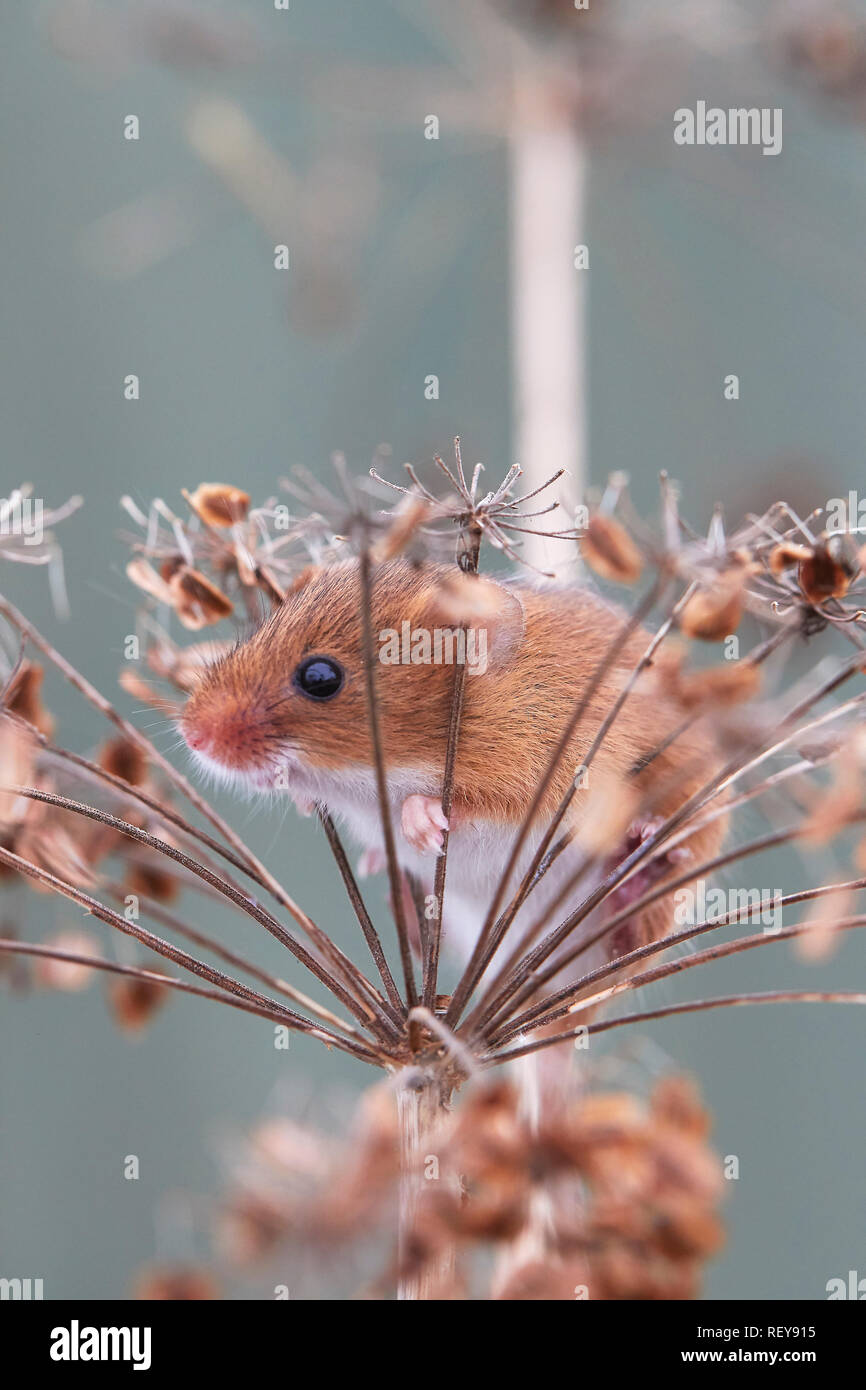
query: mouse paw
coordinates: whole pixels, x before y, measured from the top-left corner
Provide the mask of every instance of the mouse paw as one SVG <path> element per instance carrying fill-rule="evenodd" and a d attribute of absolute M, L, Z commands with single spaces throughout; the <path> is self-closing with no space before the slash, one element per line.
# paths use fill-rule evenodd
<path fill-rule="evenodd" d="M 443 831 L 448 830 L 449 824 L 442 810 L 441 803 L 438 798 L 419 794 L 412 794 L 403 802 L 401 812 L 401 826 L 404 837 L 413 848 L 423 853 L 441 854 L 443 846 Z"/>
<path fill-rule="evenodd" d="M 363 879 L 383 872 L 386 866 L 386 857 L 383 849 L 373 847 L 365 850 L 359 857 L 357 869 L 359 877 Z"/>

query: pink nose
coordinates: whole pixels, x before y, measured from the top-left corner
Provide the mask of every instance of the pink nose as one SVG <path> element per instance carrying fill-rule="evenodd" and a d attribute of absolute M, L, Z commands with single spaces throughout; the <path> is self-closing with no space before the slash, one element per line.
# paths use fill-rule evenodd
<path fill-rule="evenodd" d="M 186 730 L 185 735 L 186 741 L 191 748 L 198 751 L 202 751 L 208 747 L 208 740 L 205 734 L 199 730 Z"/>

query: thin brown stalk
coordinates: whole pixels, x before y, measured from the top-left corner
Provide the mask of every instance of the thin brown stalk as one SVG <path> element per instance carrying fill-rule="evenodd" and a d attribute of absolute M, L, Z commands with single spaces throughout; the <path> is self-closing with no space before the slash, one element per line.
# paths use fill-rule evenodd
<path fill-rule="evenodd" d="M 169 806 L 152 796 L 139 786 L 135 786 L 81 755 L 53 744 L 35 727 L 8 710 L 0 709 L 0 716 L 12 722 L 38 744 L 48 759 L 76 769 L 83 779 L 107 786 L 124 799 L 138 803 L 189 838 L 203 845 L 258 883 L 262 888 L 267 886 L 239 856 L 206 832 L 191 824 Z"/>
<path fill-rule="evenodd" d="M 714 958 L 713 950 L 722 956 L 739 950 L 743 942 L 756 944 L 760 941 L 783 940 L 815 929 L 814 924 L 805 923 L 764 933 L 759 937 L 743 937 L 681 960 L 667 962 L 656 968 L 661 974 L 649 971 L 617 983 L 602 991 L 583 997 L 585 990 L 640 961 L 700 936 L 744 920 L 763 907 L 749 905 L 720 915 L 718 919 L 698 923 L 634 950 L 590 972 L 579 981 L 559 991 L 512 1020 L 487 1040 L 492 1045 L 501 1045 L 517 1034 L 545 1026 L 580 1008 L 595 1006 L 607 998 L 675 972 L 691 963 Z M 774 900 L 774 909 L 813 901 L 830 894 L 859 891 L 866 887 L 866 877 L 784 895 Z M 842 919 L 850 925 L 858 925 L 864 918 Z M 835 924 L 821 924 L 829 929 Z"/>
<path fill-rule="evenodd" d="M 461 1034 L 476 1031 L 480 1022 L 487 1020 L 501 991 L 514 972 L 518 971 L 527 954 L 528 949 L 556 914 L 570 900 L 585 876 L 599 866 L 596 856 L 585 856 L 527 931 L 521 935 L 510 953 L 486 986 L 474 1009 L 467 1014 L 460 1028 Z M 680 767 L 667 784 L 653 790 L 652 795 L 644 798 L 635 813 L 646 818 L 651 817 L 656 807 L 671 790 L 679 786 L 683 776 L 689 775 L 690 766 Z M 558 958 L 553 974 L 558 974 L 562 966 L 562 958 Z M 562 837 L 566 844 L 571 842 L 571 835 Z"/>
<path fill-rule="evenodd" d="M 522 1001 L 526 996 L 525 982 L 535 975 L 536 968 L 552 955 L 576 927 L 645 861 L 656 857 L 661 845 L 667 848 L 671 833 L 739 778 L 806 732 L 849 713 L 866 702 L 866 696 L 862 695 L 789 732 L 784 738 L 773 743 L 764 743 L 759 752 L 746 763 L 733 760 L 681 805 L 603 880 L 601 884 L 532 951 L 526 955 L 504 985 L 495 1007 L 499 1009 L 505 996 Z M 802 701 L 781 720 L 779 728 L 787 727 L 813 704 L 835 690 L 862 667 L 862 653 L 845 664 L 843 671 L 837 673 Z M 597 940 L 597 936 L 581 945 L 581 951 Z M 556 974 L 564 963 L 558 962 Z M 491 1007 L 485 1014 L 490 1017 Z"/>
<path fill-rule="evenodd" d="M 520 972 L 526 959 L 526 948 L 537 936 L 556 911 L 568 898 L 592 865 L 586 861 L 575 872 L 560 890 L 553 902 L 549 904 L 544 914 L 536 921 L 528 934 L 514 949 L 506 962 L 502 965 L 479 1002 L 464 1022 L 463 1028 L 477 1028 L 480 1022 L 488 1020 L 494 1009 L 489 1001 L 498 999 L 498 991 L 503 990 L 507 981 Z M 655 847 L 655 852 L 649 855 L 648 863 L 689 839 L 707 823 L 725 814 L 739 802 L 722 804 L 715 812 L 692 823 L 684 814 L 686 808 L 682 806 L 670 817 L 665 820 L 635 853 L 637 859 L 634 865 L 635 870 L 644 852 Z M 745 765 L 739 765 L 732 775 L 725 777 L 733 765 L 729 763 L 720 776 L 718 782 L 705 784 L 692 800 L 699 798 L 710 789 L 708 795 L 697 805 L 697 810 L 701 809 L 739 778 L 756 766 L 769 755 L 785 745 L 784 741 Z M 790 636 L 792 629 L 788 627 L 783 629 L 767 640 L 745 660 L 750 663 L 760 664 Z M 543 873 L 548 871 L 552 864 L 574 838 L 574 831 L 564 835 L 540 866 L 534 880 L 528 883 L 528 889 L 534 888 Z M 671 744 L 693 724 L 694 720 L 687 720 L 677 728 L 667 742 Z M 606 924 L 601 934 L 611 929 L 627 916 L 633 915 L 633 909 Z M 670 832 L 682 819 L 687 819 L 686 828 L 669 839 Z M 565 962 L 561 960 L 544 974 L 544 979 L 559 972 Z M 572 953 L 579 954 L 598 939 L 598 934 Z M 836 717 L 838 710 L 822 717 L 826 719 Z M 575 911 L 581 915 L 586 899 Z M 753 793 L 745 793 L 741 800 L 746 801 Z M 633 870 L 623 875 L 626 880 Z M 787 740 L 797 736 L 798 731 Z M 528 874 L 523 886 L 527 884 Z M 764 785 L 769 786 L 771 779 Z M 573 959 L 571 954 L 566 960 Z M 680 603 L 688 596 L 684 595 Z"/>
<path fill-rule="evenodd" d="M 516 968 L 526 951 L 553 915 L 569 897 L 593 865 L 588 859 L 571 876 L 545 911 L 521 939 L 488 986 L 487 999 L 495 994 L 509 974 Z M 665 844 L 665 853 L 687 840 L 712 821 L 729 814 L 740 805 L 791 775 L 794 769 L 786 769 L 736 799 L 726 802 L 708 815 L 697 820 Z M 525 891 L 520 901 L 514 900 L 507 910 L 510 916 L 516 901 L 518 907 L 541 880 L 562 853 L 574 841 L 575 829 L 569 829 L 540 862 L 531 881 L 528 873 L 524 883 Z M 791 635 L 792 628 L 781 628 L 745 658 L 744 664 L 759 665 Z M 700 717 L 691 717 L 681 724 L 640 763 L 636 777 L 661 753 L 670 747 L 686 732 L 698 722 Z M 487 1000 L 482 1000 L 464 1021 L 464 1029 L 474 1028 Z M 798 770 L 812 769 L 813 764 L 804 760 Z M 589 766 L 589 754 L 584 765 Z"/>
<path fill-rule="evenodd" d="M 582 940 L 563 956 L 524 980 L 521 988 L 511 995 L 492 1002 L 479 1019 L 475 1029 L 494 1029 L 532 996 L 538 988 L 566 968 L 610 932 L 654 902 L 684 886 L 744 858 L 804 837 L 810 832 L 803 823 L 772 833 L 723 852 L 712 859 L 690 868 L 686 873 L 657 885 L 607 921 L 592 935 Z M 866 818 L 865 811 L 848 818 L 851 825 Z M 617 964 L 625 960 L 624 956 L 609 964 Z"/>
<path fill-rule="evenodd" d="M 372 616 L 372 564 L 369 549 L 365 543 L 360 553 L 361 609 L 366 701 L 380 814 L 392 903 L 392 910 L 396 927 L 408 1008 L 413 1007 L 418 1001 L 411 950 L 403 900 L 402 883 L 393 828 L 376 687 L 376 662 Z"/>
<path fill-rule="evenodd" d="M 203 880 L 260 924 L 283 945 L 365 1026 L 371 1026 L 375 1001 L 368 1004 L 351 993 L 275 918 L 253 899 L 238 891 L 226 880 L 180 850 L 155 836 L 104 811 L 56 794 L 29 787 L 6 788 L 18 795 L 64 809 L 116 830 L 121 834 L 172 859 L 197 877 Z"/>
<path fill-rule="evenodd" d="M 658 579 L 608 647 L 597 665 L 586 691 L 573 710 L 543 772 L 529 808 L 519 828 L 471 957 L 455 990 L 446 1017 L 446 1022 L 453 1027 L 496 950 L 510 922 L 511 906 L 500 920 L 499 914 L 508 886 L 534 822 L 546 796 L 552 779 L 600 683 L 622 645 L 642 623 L 657 600 L 664 582 Z M 516 896 L 519 901 L 525 894 L 566 812 L 573 792 L 572 788 L 562 800 L 545 832 Z"/>
<path fill-rule="evenodd" d="M 249 988 L 233 978 L 199 960 L 109 908 L 91 895 L 9 850 L 0 847 L 0 862 L 83 907 L 89 914 L 139 941 L 143 945 L 224 990 L 229 994 L 279 1014 L 281 1022 L 369 1060 L 382 1061 L 381 1056 L 364 1043 L 342 1037 Z"/>
<path fill-rule="evenodd" d="M 436 905 L 435 916 L 428 932 L 423 967 L 423 1001 L 427 1010 L 434 1007 L 438 984 L 438 975 L 443 921 L 444 901 L 450 828 L 443 831 L 441 851 L 436 863 L 433 892 Z M 445 818 L 450 823 L 457 752 L 466 688 L 466 664 L 460 661 L 455 667 L 441 799 L 442 810 Z M 471 574 L 477 573 L 482 535 L 478 526 L 469 528 L 465 551 L 461 558 L 461 570 Z M 457 448 L 458 465 L 463 482 L 462 467 L 458 443 Z M 464 633 L 468 627 L 464 622 L 460 628 Z"/>
<path fill-rule="evenodd" d="M 713 1009 L 766 1003 L 811 1002 L 866 1004 L 866 993 L 839 991 L 771 991 L 762 993 L 734 995 L 705 1000 L 691 1001 L 587 1024 L 555 1035 L 539 1038 L 517 1048 L 489 1054 L 481 1059 L 482 1066 L 499 1065 L 573 1038 L 599 1034 L 614 1029 L 676 1015 Z"/>
<path fill-rule="evenodd" d="M 361 1037 L 354 1028 L 328 1009 L 281 978 L 266 971 L 209 935 L 190 925 L 156 901 L 139 892 L 139 898 L 144 897 L 144 911 L 147 917 L 206 950 L 292 1000 L 302 1008 L 317 1015 L 320 1019 L 350 1036 Z M 114 900 L 121 904 L 126 901 L 127 893 L 123 886 L 107 884 L 102 887 Z"/>
<path fill-rule="evenodd" d="M 817 932 L 854 930 L 866 925 L 866 913 L 834 919 L 820 925 L 810 922 L 799 923 L 786 928 L 753 934 L 709 947 L 690 956 L 666 962 L 579 1001 L 570 1011 L 576 1013 L 595 1006 L 626 991 L 634 990 L 695 967 L 763 946 L 794 939 Z"/>
<path fill-rule="evenodd" d="M 142 968 L 41 944 L 9 939 L 0 939 L 0 952 L 17 955 L 33 956 L 85 966 L 92 969 L 139 979 L 182 992 L 214 1001 L 290 1027 L 295 1031 L 304 1031 L 286 1019 L 284 1011 L 278 1007 L 270 1010 L 218 989 L 214 989 Z"/>
<path fill-rule="evenodd" d="M 405 1010 L 382 947 L 381 941 L 368 912 L 344 848 L 331 816 L 320 803 L 316 808 L 318 817 L 324 831 L 348 895 L 351 905 L 376 965 L 393 1009 L 393 1017 L 395 1024 L 405 1015 Z"/>
<path fill-rule="evenodd" d="M 0 613 L 48 659 L 72 686 L 152 762 L 161 769 L 169 781 L 222 836 L 249 868 L 253 875 L 290 914 L 301 929 L 322 949 L 326 936 L 251 851 L 242 839 L 159 750 L 111 705 L 109 701 L 55 649 L 29 621 L 4 596 L 0 595 Z"/>

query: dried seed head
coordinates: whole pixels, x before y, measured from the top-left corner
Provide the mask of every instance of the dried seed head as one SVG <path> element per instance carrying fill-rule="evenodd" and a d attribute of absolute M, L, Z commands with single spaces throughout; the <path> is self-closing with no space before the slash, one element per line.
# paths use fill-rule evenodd
<path fill-rule="evenodd" d="M 657 1118 L 698 1139 L 706 1139 L 710 1128 L 710 1116 L 702 1104 L 697 1087 L 689 1077 L 675 1074 L 663 1077 L 656 1085 L 651 1096 L 651 1113 Z"/>
<path fill-rule="evenodd" d="M 706 669 L 675 675 L 672 687 L 672 695 L 687 711 L 698 711 L 725 708 L 755 698 L 761 686 L 761 672 L 756 665 L 745 662 L 731 662 Z"/>
<path fill-rule="evenodd" d="M 233 608 L 231 600 L 202 572 L 192 568 L 178 558 L 164 562 L 159 573 L 147 560 L 136 558 L 129 562 L 126 568 L 128 578 L 150 596 L 172 607 L 185 627 L 196 631 L 231 615 Z"/>
<path fill-rule="evenodd" d="M 150 898 L 158 902 L 169 903 L 177 898 L 180 890 L 177 879 L 162 867 L 163 861 L 157 854 L 152 859 L 136 858 L 130 862 L 126 882 L 126 887 L 130 893 Z"/>
<path fill-rule="evenodd" d="M 604 579 L 631 585 L 638 580 L 643 570 L 643 562 L 641 554 L 632 538 L 623 525 L 612 517 L 596 514 L 590 520 L 580 543 L 580 550 L 584 560 L 594 572 Z"/>
<path fill-rule="evenodd" d="M 804 595 L 811 604 L 819 605 L 829 599 L 843 597 L 860 572 L 860 561 L 858 553 L 849 536 L 844 533 L 835 533 L 823 538 L 808 557 L 801 562 L 798 569 L 798 582 Z"/>
<path fill-rule="evenodd" d="M 139 556 L 127 562 L 126 573 L 131 582 L 151 597 L 163 603 L 172 605 L 172 596 L 164 579 L 148 561 Z"/>
<path fill-rule="evenodd" d="M 679 619 L 680 628 L 687 636 L 706 641 L 720 641 L 736 632 L 743 615 L 743 576 L 739 573 L 729 573 L 720 577 L 718 587 L 714 589 L 700 589 L 686 602 Z"/>
<path fill-rule="evenodd" d="M 510 1270 L 506 1278 L 493 1295 L 494 1301 L 574 1301 L 577 1289 L 589 1289 L 591 1285 L 589 1264 L 580 1259 L 560 1260 L 549 1255 L 545 1258 L 530 1259 Z"/>
<path fill-rule="evenodd" d="M 43 669 L 38 663 L 23 661 L 14 677 L 6 694 L 5 705 L 12 712 L 32 725 L 47 737 L 51 737 L 55 728 L 55 720 L 42 703 L 41 690 L 44 673 Z"/>
<path fill-rule="evenodd" d="M 392 523 L 370 552 L 375 563 L 389 560 L 402 553 L 412 541 L 421 525 L 429 518 L 431 504 L 424 499 L 410 495 L 394 510 Z"/>
<path fill-rule="evenodd" d="M 142 785 L 147 779 L 147 761 L 140 747 L 123 736 L 119 736 L 103 745 L 98 758 L 99 764 L 108 772 L 134 786 Z"/>
<path fill-rule="evenodd" d="M 811 547 L 787 542 L 783 542 L 774 547 L 768 558 L 768 565 L 771 572 L 778 579 L 785 571 L 810 559 L 813 553 Z"/>
<path fill-rule="evenodd" d="M 173 605 L 182 624 L 192 630 L 198 630 L 230 616 L 233 611 L 233 605 L 230 599 L 202 573 L 182 564 L 175 571 L 167 583 Z"/>
<path fill-rule="evenodd" d="M 216 527 L 227 528 L 246 519 L 249 510 L 250 498 L 247 493 L 236 487 L 226 484 L 203 483 L 191 494 L 185 491 L 183 494 L 192 509 L 205 523 Z"/>
<path fill-rule="evenodd" d="M 232 1264 L 244 1266 L 271 1256 L 292 1225 L 293 1212 L 290 1205 L 273 1193 L 240 1190 L 225 1206 L 220 1214 L 217 1226 L 216 1241 L 219 1253 Z"/>
<path fill-rule="evenodd" d="M 119 976 L 108 984 L 108 1002 L 115 1021 L 122 1031 L 133 1034 L 141 1031 L 167 999 L 168 991 L 166 987 L 153 981 L 132 976 Z"/>
<path fill-rule="evenodd" d="M 7 719 L 0 720 L 0 788 L 27 785 L 32 782 L 35 754 L 35 744 L 33 736 Z M 32 804 L 26 802 L 12 791 L 0 790 L 0 832 L 8 834 L 25 819 Z"/>

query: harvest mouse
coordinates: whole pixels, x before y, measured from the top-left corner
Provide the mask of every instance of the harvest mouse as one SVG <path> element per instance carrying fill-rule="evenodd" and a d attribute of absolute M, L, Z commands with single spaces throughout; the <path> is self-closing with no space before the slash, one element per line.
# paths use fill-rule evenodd
<path fill-rule="evenodd" d="M 372 614 L 381 727 L 399 862 L 430 890 L 446 823 L 440 801 L 454 678 L 454 633 L 461 622 L 468 623 L 463 654 L 467 670 L 451 812 L 442 940 L 465 959 L 473 947 L 520 825 L 567 720 L 624 620 L 623 611 L 587 589 L 533 586 L 533 582 L 464 575 L 453 567 L 393 559 L 375 566 Z M 359 844 L 367 868 L 381 867 L 383 844 L 365 696 L 359 563 L 348 561 L 324 568 L 309 567 L 254 635 L 208 668 L 181 715 L 181 730 L 200 767 L 244 791 L 286 790 L 302 810 L 321 802 Z M 664 658 L 660 658 L 650 687 L 635 686 L 571 803 L 566 825 L 578 834 L 521 909 L 508 937 L 511 943 L 532 924 L 575 872 L 589 838 L 600 834 L 599 788 L 611 787 L 613 816 L 629 775 L 683 722 L 682 712 L 664 692 Z M 521 875 L 604 717 L 648 643 L 648 634 L 639 628 L 621 641 L 553 778 L 517 869 Z M 708 735 L 691 728 L 647 762 L 636 783 L 643 803 L 655 800 L 654 815 L 668 815 L 708 778 L 712 753 Z M 672 898 L 656 903 L 585 956 L 586 969 L 665 933 L 673 926 Z M 715 853 L 722 833 L 717 822 L 692 836 L 687 851 L 698 863 Z"/>

